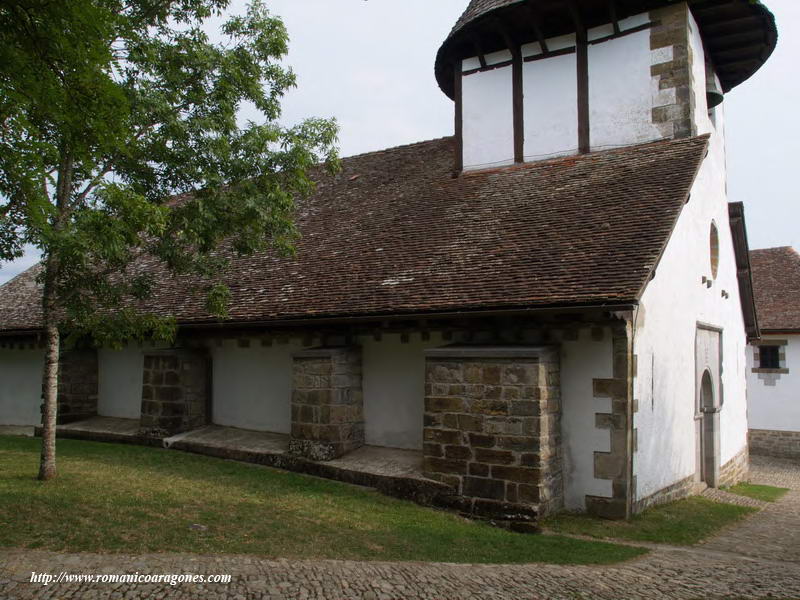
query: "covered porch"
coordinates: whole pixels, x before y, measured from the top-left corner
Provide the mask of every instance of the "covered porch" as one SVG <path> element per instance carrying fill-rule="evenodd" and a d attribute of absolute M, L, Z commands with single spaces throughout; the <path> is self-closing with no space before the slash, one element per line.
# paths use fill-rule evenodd
<path fill-rule="evenodd" d="M 436 504 L 438 497 L 453 495 L 453 488 L 443 483 L 426 478 L 423 474 L 423 451 L 373 446 L 362 446 L 341 457 L 327 461 L 316 461 L 289 453 L 290 435 L 255 431 L 215 425 L 210 425 L 164 438 L 153 438 L 141 430 L 140 420 L 98 416 L 57 426 L 57 438 L 148 445 L 282 469 L 374 488 L 385 494 L 425 504 Z M 41 427 L 36 427 L 36 435 L 41 436 Z"/>

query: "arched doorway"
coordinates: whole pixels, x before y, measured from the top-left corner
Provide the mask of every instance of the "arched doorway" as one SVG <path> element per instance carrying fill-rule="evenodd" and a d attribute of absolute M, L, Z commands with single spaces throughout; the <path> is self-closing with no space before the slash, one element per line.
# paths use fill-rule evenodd
<path fill-rule="evenodd" d="M 719 462 L 717 454 L 718 442 L 718 429 L 719 417 L 716 409 L 714 384 L 710 370 L 705 370 L 702 376 L 700 394 L 700 411 L 702 416 L 701 439 L 701 481 L 705 483 L 710 487 L 716 487 L 718 478 Z"/>
<path fill-rule="evenodd" d="M 698 324 L 695 345 L 695 445 L 696 455 L 695 482 L 716 488 L 719 484 L 720 462 L 720 412 L 724 404 L 724 393 L 722 381 L 722 330 L 711 326 Z"/>

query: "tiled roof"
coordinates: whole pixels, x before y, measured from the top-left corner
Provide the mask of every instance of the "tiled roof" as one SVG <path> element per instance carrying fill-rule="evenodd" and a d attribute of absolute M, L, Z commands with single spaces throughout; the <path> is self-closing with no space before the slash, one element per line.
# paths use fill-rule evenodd
<path fill-rule="evenodd" d="M 522 0 L 472 0 L 456 23 L 451 32 L 451 35 L 459 30 L 467 24 L 475 20 L 485 14 L 504 7 L 521 2 Z"/>
<path fill-rule="evenodd" d="M 750 257 L 756 304 L 759 324 L 762 331 L 775 330 L 800 330 L 800 254 L 790 246 L 751 251 Z"/>
<path fill-rule="evenodd" d="M 317 192 L 298 206 L 297 223 L 302 235 L 295 258 L 280 258 L 267 253 L 245 258 L 234 258 L 225 278 L 232 291 L 231 319 L 236 322 L 570 305 L 631 302 L 638 298 L 666 243 L 706 151 L 706 136 L 574 156 L 453 177 L 453 139 L 447 138 L 344 159 L 342 171 L 334 177 L 321 177 Z M 160 314 L 175 314 L 181 323 L 209 321 L 201 293 L 189 293 L 186 279 L 169 277 L 152 264 L 160 283 L 145 307 Z M 0 330 L 36 327 L 39 323 L 38 300 L 28 272 L 0 288 Z"/>

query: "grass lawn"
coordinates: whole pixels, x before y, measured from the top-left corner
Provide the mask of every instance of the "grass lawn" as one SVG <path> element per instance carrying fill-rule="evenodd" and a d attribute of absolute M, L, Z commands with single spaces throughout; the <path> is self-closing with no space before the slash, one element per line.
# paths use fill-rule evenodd
<path fill-rule="evenodd" d="M 644 554 L 642 549 L 562 537 L 517 534 L 388 497 L 371 490 L 281 471 L 161 449 L 66 440 L 58 440 L 59 478 L 47 483 L 35 481 L 39 456 L 39 440 L 0 436 L 0 546 L 68 551 L 143 553 L 154 552 L 229 553 L 291 558 L 498 563 L 611 564 Z M 208 529 L 192 528 L 196 523 Z"/>
<path fill-rule="evenodd" d="M 725 489 L 728 492 L 739 495 L 767 502 L 775 502 L 786 494 L 790 490 L 787 488 L 782 488 L 764 485 L 759 485 L 747 483 L 741 483 Z"/>
<path fill-rule="evenodd" d="M 609 521 L 572 513 L 565 513 L 546 519 L 543 524 L 544 528 L 560 533 L 583 535 L 599 538 L 619 539 L 678 545 L 694 545 L 726 526 L 736 522 L 757 511 L 757 509 L 715 502 L 700 496 L 686 499 L 649 509 L 627 521 Z"/>

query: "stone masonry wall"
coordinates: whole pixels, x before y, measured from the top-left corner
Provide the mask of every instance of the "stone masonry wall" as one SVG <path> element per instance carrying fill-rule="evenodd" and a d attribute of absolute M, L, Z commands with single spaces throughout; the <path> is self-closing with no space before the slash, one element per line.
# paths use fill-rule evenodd
<path fill-rule="evenodd" d="M 210 390 L 209 381 L 209 358 L 204 352 L 171 350 L 145 354 L 143 378 L 141 428 L 144 434 L 157 437 L 172 435 L 201 427 L 209 423 L 208 402 Z"/>
<path fill-rule="evenodd" d="M 731 486 L 743 481 L 747 480 L 749 473 L 749 448 L 746 447 L 720 468 L 719 483 L 719 487 L 726 487 Z"/>
<path fill-rule="evenodd" d="M 685 498 L 691 495 L 696 485 L 694 473 L 692 475 L 679 481 L 656 492 L 645 498 L 636 501 L 633 508 L 633 513 L 637 514 L 651 507 L 669 503 Z"/>
<path fill-rule="evenodd" d="M 800 458 L 800 432 L 788 431 L 781 431 L 749 429 L 749 441 L 751 453 L 761 455 L 789 458 Z"/>
<path fill-rule="evenodd" d="M 97 415 L 99 379 L 98 368 L 98 355 L 96 350 L 71 350 L 63 352 L 61 356 L 58 386 L 58 423 L 65 423 L 73 422 Z"/>
<path fill-rule="evenodd" d="M 292 418 L 289 453 L 320 461 L 332 460 L 364 445 L 365 433 L 363 404 L 361 352 L 359 348 L 328 348 L 308 350 L 294 355 L 293 367 Z"/>
<path fill-rule="evenodd" d="M 426 476 L 452 486 L 456 493 L 468 497 L 517 504 L 537 505 L 540 516 L 563 508 L 562 451 L 560 425 L 560 391 L 558 350 L 553 348 L 455 346 L 430 350 L 426 354 L 426 388 L 424 426 L 424 472 Z"/>
<path fill-rule="evenodd" d="M 692 57 L 689 38 L 689 8 L 685 2 L 682 2 L 651 11 L 650 16 L 655 25 L 651 30 L 651 50 L 657 57 L 651 68 L 651 75 L 657 88 L 652 116 L 653 123 L 658 126 L 664 138 L 683 138 L 695 135 L 694 118 L 695 102 L 692 90 L 692 60 L 701 60 L 705 61 L 704 57 Z"/>
<path fill-rule="evenodd" d="M 632 460 L 635 438 L 635 433 L 630 426 L 634 413 L 639 409 L 633 398 L 632 381 L 635 370 L 635 364 L 632 352 L 631 324 L 627 321 L 615 325 L 612 329 L 613 359 L 613 379 L 593 379 L 593 389 L 595 397 L 610 398 L 612 402 L 612 413 L 599 413 L 595 415 L 596 425 L 610 430 L 611 444 L 610 452 L 594 452 L 594 474 L 597 479 L 605 479 L 612 481 L 612 497 L 586 496 L 587 511 L 593 515 L 611 519 L 625 519 L 631 515 L 636 483 L 632 476 Z"/>

